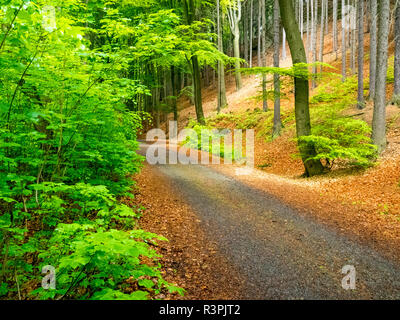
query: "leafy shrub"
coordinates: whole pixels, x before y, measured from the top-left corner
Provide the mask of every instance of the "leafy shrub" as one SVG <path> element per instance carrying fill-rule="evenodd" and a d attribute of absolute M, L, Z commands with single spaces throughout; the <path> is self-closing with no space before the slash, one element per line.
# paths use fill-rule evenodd
<path fill-rule="evenodd" d="M 55 1 L 53 6 L 57 6 L 58 28 L 51 31 L 43 29 L 42 3 L 27 2 L 13 24 L 9 24 L 20 4 L 9 0 L 0 11 L 0 24 L 13 27 L 0 51 L 0 281 L 0 296 L 4 298 L 27 297 L 44 299 L 51 298 L 101 299 L 112 298 L 152 299 L 161 290 L 183 291 L 162 280 L 153 241 L 165 239 L 138 229 L 136 222 L 141 213 L 119 203 L 121 197 L 132 196 L 129 191 L 135 183 L 130 176 L 140 170 L 143 158 L 136 153 L 138 146 L 136 135 L 142 128 L 143 111 L 134 112 L 137 94 L 149 95 L 149 91 L 137 81 L 127 78 L 132 57 L 128 58 L 123 41 L 91 49 L 92 45 L 82 25 L 84 5 L 65 1 Z M 52 264 L 57 270 L 57 289 L 52 291 L 32 290 L 39 287 L 42 279 L 41 266 Z M 104 19 L 100 29 L 87 28 L 86 32 L 101 37 L 110 20 Z M 121 32 L 127 29 L 117 28 Z"/>
<path fill-rule="evenodd" d="M 349 164 L 363 167 L 371 165 L 371 161 L 376 155 L 376 147 L 370 143 L 369 135 L 371 131 L 370 127 L 363 121 L 349 118 L 343 118 L 339 119 L 330 119 L 321 124 L 313 125 L 312 135 L 299 138 L 299 142 L 308 144 L 315 147 L 317 155 L 309 159 L 324 160 L 327 166 L 331 167 L 335 161 L 340 160 L 348 162 Z"/>
<path fill-rule="evenodd" d="M 213 154 L 217 155 L 222 158 L 226 158 L 235 161 L 239 161 L 243 160 L 243 155 L 239 148 L 235 147 L 233 142 L 228 150 L 225 149 L 225 142 L 226 134 L 230 134 L 233 141 L 233 132 L 230 130 L 220 130 L 207 126 L 203 126 L 197 123 L 190 122 L 188 128 L 193 129 L 196 134 L 188 136 L 183 143 L 186 147 L 204 151 Z M 203 142 L 206 141 L 206 144 Z"/>

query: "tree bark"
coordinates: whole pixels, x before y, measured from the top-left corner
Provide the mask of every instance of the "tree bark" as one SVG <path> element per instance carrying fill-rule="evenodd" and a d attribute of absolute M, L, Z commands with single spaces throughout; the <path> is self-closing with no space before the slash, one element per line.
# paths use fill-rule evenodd
<path fill-rule="evenodd" d="M 267 0 L 261 0 L 262 4 L 261 8 L 262 20 L 262 39 L 261 44 L 262 42 L 262 66 L 266 68 L 266 12 L 265 1 Z M 263 102 L 263 110 L 264 112 L 268 111 L 267 92 L 267 87 L 266 89 L 267 81 L 267 77 L 265 73 L 262 76 L 262 82 Z"/>
<path fill-rule="evenodd" d="M 274 112 L 273 133 L 273 137 L 276 137 L 280 135 L 282 127 L 280 107 L 280 77 L 278 74 L 274 74 Z M 280 63 L 280 30 L 281 26 L 280 21 L 279 4 L 279 0 L 274 0 L 274 60 L 274 67 L 279 67 Z"/>
<path fill-rule="evenodd" d="M 352 74 L 355 74 L 356 70 L 356 22 L 356 10 L 352 9 L 351 12 L 350 17 L 350 21 L 351 41 L 351 51 L 350 58 L 351 56 L 351 61 L 350 65 L 351 65 Z M 358 3 L 361 0 L 357 0 Z"/>
<path fill-rule="evenodd" d="M 338 9 L 337 4 L 337 0 L 333 0 L 333 31 L 332 29 L 333 37 L 333 50 L 336 54 L 336 59 L 338 59 L 338 41 L 337 22 L 337 11 Z"/>
<path fill-rule="evenodd" d="M 241 8 L 241 0 L 237 0 L 234 7 L 232 6 L 228 7 L 228 16 L 230 28 L 234 38 L 233 41 L 234 57 L 236 58 L 235 65 L 235 72 L 236 90 L 239 91 L 242 87 L 241 75 L 240 70 L 240 60 L 239 62 L 240 56 L 240 32 L 239 25 L 241 18 L 242 13 Z"/>
<path fill-rule="evenodd" d="M 204 125 L 205 121 L 202 104 L 201 83 L 201 76 L 199 64 L 197 56 L 193 56 L 191 60 L 192 64 L 193 71 L 192 78 L 193 76 L 194 93 L 193 91 L 194 96 L 195 108 L 197 120 L 200 124 Z"/>
<path fill-rule="evenodd" d="M 390 18 L 390 0 L 380 0 L 379 5 L 379 21 L 378 42 L 377 67 L 376 90 L 374 102 L 374 106 L 372 136 L 373 143 L 377 146 L 378 152 L 382 152 L 386 147 L 387 142 L 386 139 L 386 88 L 388 49 L 389 22 Z"/>
<path fill-rule="evenodd" d="M 378 19 L 377 12 L 377 0 L 370 0 L 371 23 L 370 24 L 370 65 L 369 88 L 369 99 L 374 100 L 375 96 L 376 81 L 377 49 L 377 17 Z"/>
<path fill-rule="evenodd" d="M 343 82 L 346 81 L 346 61 L 347 57 L 346 42 L 346 27 L 347 29 L 346 22 L 345 4 L 345 0 L 342 0 L 341 19 L 342 17 L 342 80 Z"/>
<path fill-rule="evenodd" d="M 357 105 L 359 109 L 363 109 L 365 107 L 364 94 L 364 0 L 357 0 L 357 8 L 358 16 L 357 14 L 358 24 L 358 100 Z"/>
<path fill-rule="evenodd" d="M 309 60 L 309 54 L 311 50 L 310 32 L 310 0 L 306 0 L 307 2 L 307 20 L 306 24 L 307 32 L 306 31 L 307 39 L 306 46 L 307 60 Z"/>
<path fill-rule="evenodd" d="M 260 66 L 262 65 L 261 54 L 261 45 L 262 47 L 261 40 L 261 18 L 262 4 L 262 0 L 258 0 L 258 37 L 258 66 Z"/>
<path fill-rule="evenodd" d="M 253 64 L 253 0 L 250 0 L 250 22 L 249 33 L 250 37 L 249 50 L 249 67 L 252 68 Z"/>
<path fill-rule="evenodd" d="M 394 70 L 394 88 L 393 97 L 392 101 L 397 104 L 399 104 L 400 100 L 400 2 L 397 2 L 396 6 L 395 17 L 395 49 Z"/>
<path fill-rule="evenodd" d="M 324 33 L 325 21 L 325 1 L 327 0 L 322 0 L 321 7 L 321 20 L 320 31 L 320 35 L 319 62 L 323 62 L 324 43 L 324 39 L 325 31 Z M 320 70 L 321 74 L 323 72 L 323 68 L 321 65 Z"/>
<path fill-rule="evenodd" d="M 226 88 L 225 81 L 225 69 L 223 61 L 218 61 L 218 85 L 217 83 L 218 99 L 217 111 L 218 113 L 222 110 L 221 109 L 227 106 Z M 218 45 L 218 50 L 223 53 L 223 43 L 221 26 L 220 17 L 220 0 L 217 0 L 217 23 Z"/>
<path fill-rule="evenodd" d="M 249 48 L 248 50 L 249 42 L 248 30 L 249 28 L 248 9 L 249 5 L 248 2 L 245 2 L 244 5 L 244 11 L 243 26 L 243 30 L 244 50 L 244 59 L 247 63 L 249 60 L 249 56 L 248 58 L 249 52 Z"/>
<path fill-rule="evenodd" d="M 313 0 L 314 2 L 314 6 L 313 4 L 314 10 L 313 20 L 312 25 L 313 23 L 312 32 L 313 30 L 312 41 L 312 62 L 315 64 L 317 61 L 317 31 L 318 11 L 318 0 Z M 312 70 L 313 79 L 312 80 L 312 89 L 316 88 L 316 85 L 315 76 L 317 72 L 317 68 L 316 65 L 313 65 Z"/>
<path fill-rule="evenodd" d="M 287 33 L 289 45 L 292 57 L 293 64 L 306 63 L 307 61 L 304 47 L 296 21 L 295 22 L 294 9 L 291 0 L 279 0 L 280 10 L 283 25 Z M 309 108 L 309 83 L 307 79 L 301 78 L 295 78 L 295 111 L 296 123 L 297 137 L 307 136 L 311 134 L 311 128 Z M 310 176 L 323 173 L 323 167 L 320 161 L 315 160 L 311 160 L 308 158 L 315 156 L 315 148 L 311 146 L 301 143 L 298 144 L 305 168 L 305 175 Z"/>
<path fill-rule="evenodd" d="M 201 75 L 199 63 L 197 56 L 192 56 L 189 62 L 191 71 L 192 78 L 193 92 L 194 101 L 197 120 L 200 124 L 205 124 L 205 122 L 202 104 L 201 85 Z M 194 0 L 182 0 L 183 6 L 184 15 L 186 22 L 186 24 L 191 25 L 195 18 L 195 4 Z"/>

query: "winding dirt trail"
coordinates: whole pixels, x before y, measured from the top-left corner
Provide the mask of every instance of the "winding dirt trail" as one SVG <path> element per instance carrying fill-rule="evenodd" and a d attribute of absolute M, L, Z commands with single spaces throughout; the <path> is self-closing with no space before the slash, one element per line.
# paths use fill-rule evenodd
<path fill-rule="evenodd" d="M 355 241 L 331 228 L 292 208 L 271 194 L 245 184 L 234 177 L 222 173 L 211 166 L 178 164 L 150 166 L 146 168 L 160 177 L 158 186 L 162 193 L 163 185 L 167 180 L 170 191 L 187 204 L 186 209 L 192 210 L 193 217 L 173 226 L 169 223 L 165 228 L 172 232 L 185 228 L 196 219 L 197 234 L 187 234 L 185 241 L 193 241 L 199 246 L 199 257 L 203 256 L 203 262 L 215 264 L 208 270 L 210 277 L 214 276 L 214 285 L 222 291 L 215 295 L 212 288 L 200 289 L 195 293 L 189 291 L 188 298 L 195 299 L 213 298 L 268 299 L 400 299 L 400 265 L 386 258 L 377 251 Z M 341 285 L 344 275 L 340 272 L 345 265 L 355 266 L 357 277 L 356 290 L 344 290 Z M 213 244 L 209 251 L 214 251 L 220 258 L 210 261 L 201 246 L 208 246 L 208 241 Z M 191 257 L 181 257 L 181 268 L 189 272 L 186 265 Z M 141 154 L 145 154 L 147 146 L 142 144 Z M 152 196 L 157 199 L 157 193 Z"/>

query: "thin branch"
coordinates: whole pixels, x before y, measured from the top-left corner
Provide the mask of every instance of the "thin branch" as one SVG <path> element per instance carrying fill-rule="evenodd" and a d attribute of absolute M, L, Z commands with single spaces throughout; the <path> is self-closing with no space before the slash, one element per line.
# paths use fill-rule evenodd
<path fill-rule="evenodd" d="M 17 10 L 12 21 L 11 22 L 9 27 L 4 35 L 4 36 L 0 45 L 0 52 L 2 48 L 8 35 L 13 28 L 13 25 L 16 19 L 24 4 L 24 2 L 23 0 L 20 6 Z"/>

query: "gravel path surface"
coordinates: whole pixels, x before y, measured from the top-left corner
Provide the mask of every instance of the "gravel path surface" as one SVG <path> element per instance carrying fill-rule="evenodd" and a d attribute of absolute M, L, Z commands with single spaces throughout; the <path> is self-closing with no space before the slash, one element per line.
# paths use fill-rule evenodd
<path fill-rule="evenodd" d="M 226 258 L 246 279 L 243 299 L 400 299 L 400 266 L 386 259 L 376 251 L 350 240 L 332 229 L 318 223 L 286 205 L 268 193 L 250 187 L 231 177 L 225 176 L 209 166 L 195 165 L 179 165 L 158 165 L 153 168 L 160 171 L 180 192 L 183 199 L 189 203 L 201 221 L 201 225 L 212 241 L 216 241 L 220 251 Z M 355 290 L 344 290 L 341 283 L 344 276 L 341 271 L 345 265 L 354 265 L 357 277 Z M 141 153 L 145 153 L 146 146 L 142 146 Z"/>

